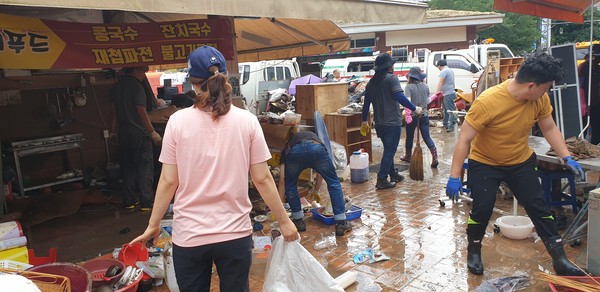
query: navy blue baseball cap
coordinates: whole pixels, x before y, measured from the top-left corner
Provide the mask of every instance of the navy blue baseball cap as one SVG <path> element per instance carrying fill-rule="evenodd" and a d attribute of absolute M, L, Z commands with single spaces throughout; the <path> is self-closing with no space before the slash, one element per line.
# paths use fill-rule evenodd
<path fill-rule="evenodd" d="M 191 77 L 202 78 L 207 79 L 214 74 L 209 71 L 209 67 L 217 65 L 220 73 L 227 73 L 227 65 L 224 56 L 216 49 L 212 47 L 208 46 L 202 46 L 192 51 L 188 57 L 188 75 Z"/>

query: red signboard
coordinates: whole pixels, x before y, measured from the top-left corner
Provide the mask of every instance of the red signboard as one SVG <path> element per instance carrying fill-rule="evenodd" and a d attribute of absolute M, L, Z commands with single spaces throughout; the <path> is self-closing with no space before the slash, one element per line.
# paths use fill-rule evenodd
<path fill-rule="evenodd" d="M 198 47 L 206 45 L 213 46 L 222 52 L 226 59 L 233 60 L 233 35 L 230 19 L 207 19 L 154 23 L 108 24 L 76 23 L 44 20 L 0 14 L 0 68 L 17 69 L 54 69 L 126 67 L 144 65 L 153 65 L 177 63 L 185 63 L 189 53 Z"/>

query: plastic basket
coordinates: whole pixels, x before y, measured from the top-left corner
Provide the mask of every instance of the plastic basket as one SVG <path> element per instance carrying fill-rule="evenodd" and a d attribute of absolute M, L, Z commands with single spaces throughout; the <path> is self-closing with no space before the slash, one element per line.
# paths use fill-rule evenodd
<path fill-rule="evenodd" d="M 33 265 L 28 264 L 12 260 L 0 260 L 0 268 L 18 270 L 25 270 L 32 267 Z"/>
<path fill-rule="evenodd" d="M 326 224 L 329 225 L 335 224 L 335 220 L 333 216 L 325 216 L 318 211 L 322 208 L 312 208 L 311 211 L 313 218 Z M 361 217 L 363 209 L 357 206 L 353 205 L 346 213 L 346 220 L 352 220 Z"/>
<path fill-rule="evenodd" d="M 561 276 L 561 277 L 572 280 L 588 284 L 595 284 L 594 279 L 596 282 L 600 282 L 600 277 L 596 276 L 591 278 L 586 276 Z M 551 290 L 552 291 L 554 292 L 581 291 L 579 290 L 565 287 L 551 283 L 548 283 Z"/>
<path fill-rule="evenodd" d="M 92 277 L 90 273 L 84 268 L 78 265 L 70 263 L 52 263 L 44 265 L 34 266 L 28 270 L 31 271 L 50 274 L 54 275 L 58 275 L 66 277 L 70 280 L 70 287 L 71 291 L 76 292 L 86 292 L 91 291 L 92 287 Z M 44 292 L 46 290 L 40 289 Z"/>
<path fill-rule="evenodd" d="M 44 273 L 29 271 L 25 271 L 10 269 L 0 268 L 0 273 L 14 274 L 22 276 L 32 281 L 41 291 L 46 292 L 71 292 L 71 288 L 70 279 L 64 276 Z"/>

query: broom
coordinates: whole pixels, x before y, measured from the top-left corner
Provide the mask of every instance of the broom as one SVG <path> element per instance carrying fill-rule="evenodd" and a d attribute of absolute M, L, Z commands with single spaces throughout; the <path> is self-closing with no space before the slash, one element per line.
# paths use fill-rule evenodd
<path fill-rule="evenodd" d="M 420 116 L 419 114 L 417 117 L 417 139 L 416 146 L 413 152 L 410 162 L 409 174 L 410 178 L 417 181 L 421 181 L 424 179 L 423 160 L 423 155 L 422 150 L 420 144 L 420 132 L 419 134 L 420 126 L 419 124 Z"/>

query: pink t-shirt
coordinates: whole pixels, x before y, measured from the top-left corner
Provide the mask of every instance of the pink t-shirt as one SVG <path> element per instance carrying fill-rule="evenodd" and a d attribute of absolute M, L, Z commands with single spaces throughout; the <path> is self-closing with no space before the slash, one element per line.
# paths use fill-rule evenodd
<path fill-rule="evenodd" d="M 174 205 L 174 215 L 172 241 L 179 246 L 188 247 L 198 246 L 241 238 L 250 235 L 252 230 L 249 214 L 252 207 L 248 194 L 248 177 L 250 165 L 267 161 L 271 156 L 257 118 L 248 111 L 232 106 L 230 112 L 213 122 L 211 114 L 192 107 L 180 110 L 170 117 L 166 128 L 159 160 L 165 164 L 177 164 L 179 184 L 175 194 Z"/>

